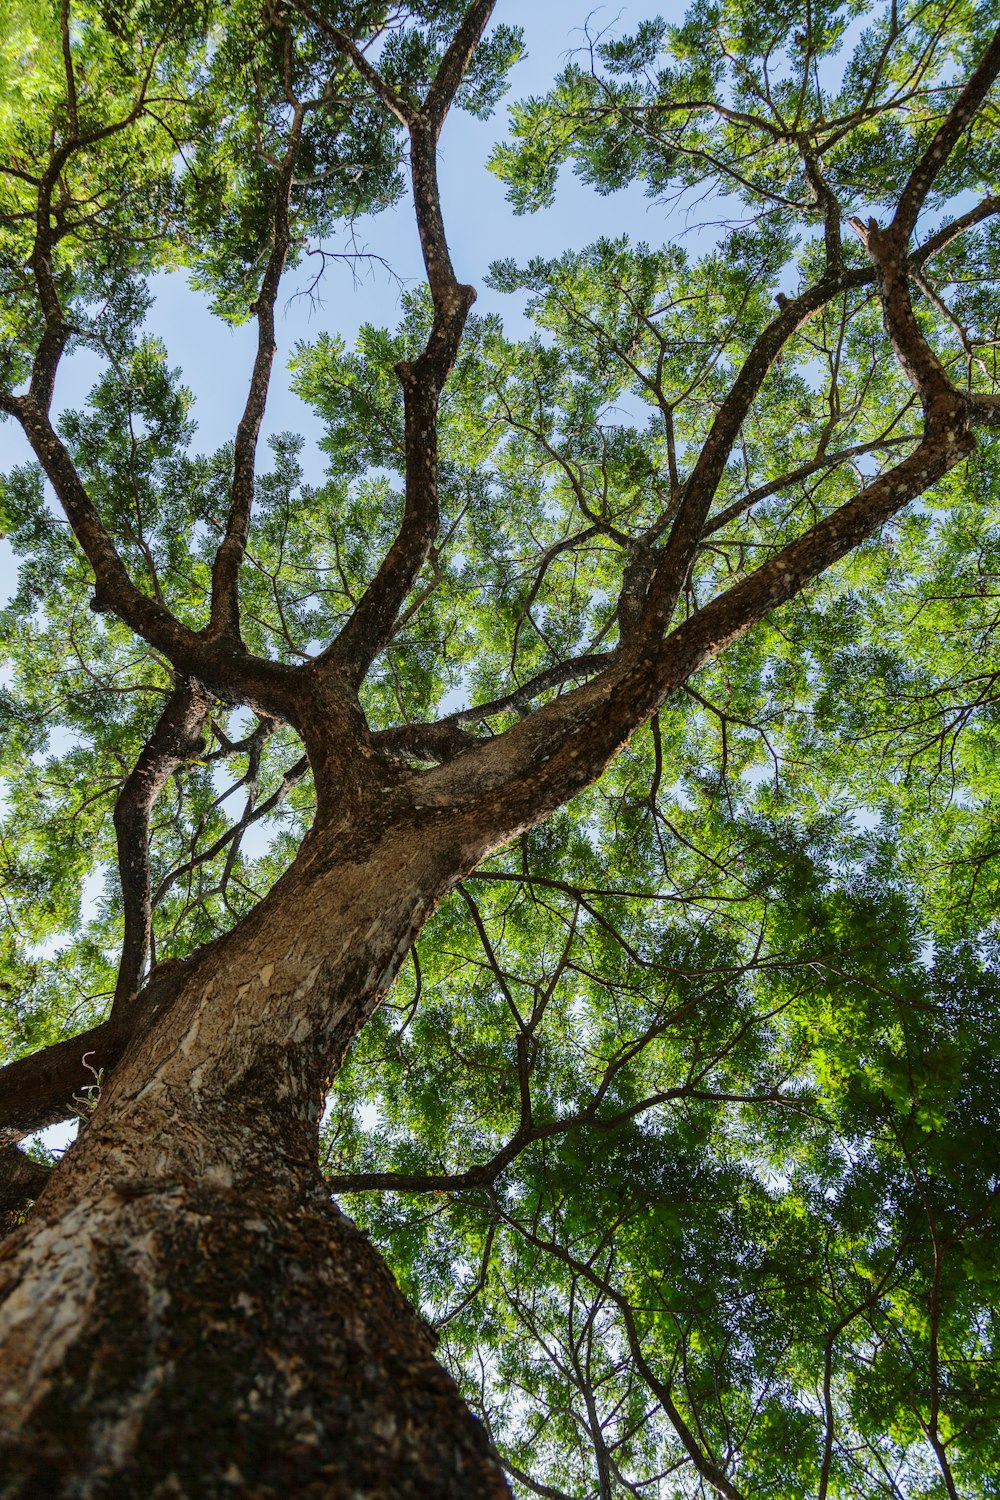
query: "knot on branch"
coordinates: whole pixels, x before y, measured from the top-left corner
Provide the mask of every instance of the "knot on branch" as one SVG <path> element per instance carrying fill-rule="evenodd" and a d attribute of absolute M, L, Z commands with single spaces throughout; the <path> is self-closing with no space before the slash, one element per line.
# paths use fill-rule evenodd
<path fill-rule="evenodd" d="M 877 265 L 881 265 L 889 259 L 902 253 L 903 246 L 895 224 L 884 230 L 874 216 L 865 221 L 858 217 L 851 217 L 848 221 L 872 259 Z"/>
<path fill-rule="evenodd" d="M 975 438 L 970 425 L 971 413 L 969 400 L 964 393 L 949 385 L 930 398 L 927 403 L 927 414 L 930 424 L 943 433 L 949 433 L 953 440 L 965 437 L 969 438 L 969 452 L 975 447 Z"/>
<path fill-rule="evenodd" d="M 631 546 L 629 559 L 625 566 L 617 609 L 617 614 L 620 636 L 623 641 L 632 633 L 640 619 L 658 559 L 657 551 L 647 543 L 638 540 Z"/>
<path fill-rule="evenodd" d="M 466 316 L 477 299 L 477 292 L 475 287 L 466 283 L 457 283 L 453 300 L 455 311 L 460 312 L 462 316 Z"/>

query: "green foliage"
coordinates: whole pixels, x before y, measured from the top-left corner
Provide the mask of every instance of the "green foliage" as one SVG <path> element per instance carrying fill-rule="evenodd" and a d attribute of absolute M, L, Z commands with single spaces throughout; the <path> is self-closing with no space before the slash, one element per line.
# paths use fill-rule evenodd
<path fill-rule="evenodd" d="M 493 1431 L 524 1496 L 708 1495 L 682 1433 L 748 1497 L 997 1496 L 1000 1063 L 998 931 L 1000 493 L 993 436 L 973 457 L 836 568 L 697 673 L 589 791 L 493 858 L 441 906 L 340 1074 L 323 1133 L 324 1160 L 412 1296 L 441 1328 L 443 1352 Z M 624 236 L 489 271 L 490 286 L 525 305 L 535 332 L 518 340 L 497 315 L 471 319 L 440 413 L 441 533 L 360 696 L 373 731 L 507 698 L 471 724 L 481 734 L 506 729 L 525 707 L 508 696 L 562 661 L 615 648 L 717 413 L 782 297 L 818 278 L 829 254 L 828 193 L 844 219 L 891 203 L 1000 14 L 995 3 L 788 6 L 727 0 L 596 39 L 542 97 L 517 104 L 493 162 L 521 211 L 557 200 L 563 165 L 604 195 L 637 181 L 674 212 L 709 195 L 698 238 L 637 245 Z M 290 209 L 292 265 L 401 193 L 401 133 L 325 36 L 284 6 L 73 3 L 71 95 L 56 4 L 7 4 L 0 41 L 0 357 L 6 387 L 25 380 L 41 329 L 28 261 L 42 180 L 63 146 L 66 160 L 52 179 L 53 268 L 75 343 L 103 361 L 86 405 L 59 418 L 68 451 L 137 586 L 200 630 L 232 479 L 232 448 L 200 453 L 183 378 L 143 327 L 151 272 L 182 267 L 231 323 L 252 315 L 271 241 L 275 185 L 295 98 L 312 97 Z M 107 1010 L 123 923 L 112 809 L 173 685 L 170 667 L 92 602 L 93 582 L 34 465 L 2 478 L 0 522 L 20 563 L 17 593 L 0 615 L 0 1042 L 10 1058 L 74 1033 Z M 353 348 L 328 335 L 296 348 L 292 382 L 324 422 L 322 483 L 305 483 L 297 435 L 282 434 L 260 467 L 240 599 L 246 645 L 272 661 L 306 662 L 337 634 L 396 535 L 404 501 L 403 401 L 395 369 L 424 343 L 433 308 L 413 291 L 396 330 L 364 326 Z M 732 450 L 680 612 L 715 598 L 913 449 L 921 418 L 869 286 L 855 286 L 803 323 L 764 378 Z M 233 927 L 292 860 L 313 813 L 312 785 L 292 730 L 219 701 L 201 754 L 172 775 L 151 827 L 155 961 L 181 956 Z M 926 336 L 957 382 L 992 390 L 996 371 L 998 230 L 986 219 L 932 257 L 916 307 Z M 456 1 L 396 6 L 330 2 L 319 11 L 371 49 L 399 95 L 420 96 L 465 8 Z M 999 185 L 994 103 L 977 118 L 943 172 L 917 238 Z M 480 50 L 459 102 L 486 117 L 501 96 L 521 38 L 500 25 Z M 389 1173 L 396 1190 L 363 1192 L 365 1174 Z M 843 263 L 866 264 L 845 233 Z"/>
<path fill-rule="evenodd" d="M 733 794 L 733 809 L 721 810 L 718 784 L 643 806 L 651 768 L 648 734 L 594 793 L 469 882 L 419 941 L 416 969 L 356 1045 L 326 1130 L 334 1171 L 454 1174 L 500 1159 L 494 1179 L 435 1198 L 422 1193 L 352 1196 L 349 1208 L 385 1243 L 406 1286 L 442 1328 L 444 1347 L 518 1470 L 567 1494 L 587 1492 L 603 1445 L 625 1485 L 684 1462 L 684 1452 L 637 1369 L 628 1329 L 709 1452 L 723 1455 L 738 1432 L 740 1492 L 815 1495 L 829 1422 L 832 1494 L 881 1493 L 883 1465 L 934 1485 L 926 1448 L 931 1363 L 951 1459 L 969 1494 L 991 1493 L 996 1329 L 997 1130 L 1000 1126 L 995 938 L 929 937 L 920 866 L 906 868 L 889 830 L 852 834 L 846 811 L 803 825 L 769 793 Z M 657 821 L 672 894 L 644 900 L 640 888 L 657 884 L 640 832 Z M 683 764 L 684 718 L 678 713 L 662 750 L 696 783 L 702 768 Z M 500 1155 L 524 1122 L 530 1098 L 529 1145 L 508 1165 Z"/>

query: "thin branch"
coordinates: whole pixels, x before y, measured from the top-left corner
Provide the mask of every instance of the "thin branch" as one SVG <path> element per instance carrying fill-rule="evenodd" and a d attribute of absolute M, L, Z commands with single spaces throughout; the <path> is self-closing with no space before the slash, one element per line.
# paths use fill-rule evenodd
<path fill-rule="evenodd" d="M 793 486 L 815 473 L 834 467 L 858 457 L 904 445 L 917 443 L 917 435 L 905 435 L 900 437 L 861 443 L 846 449 L 820 455 L 790 471 L 778 479 L 759 486 L 728 506 L 710 519 L 702 533 L 703 539 L 721 529 L 751 509 L 760 501 Z"/>
<path fill-rule="evenodd" d="M 289 4 L 332 42 L 374 92 L 379 99 L 401 124 L 408 127 L 414 115 L 412 108 L 375 69 L 352 38 L 331 23 L 304 0 L 288 0 Z"/>
<path fill-rule="evenodd" d="M 256 447 L 264 414 L 276 347 L 274 310 L 280 281 L 292 239 L 290 200 L 302 136 L 305 107 L 300 104 L 295 107 L 284 156 L 277 175 L 271 226 L 271 249 L 254 308 L 258 326 L 258 343 L 246 404 L 236 432 L 230 505 L 225 534 L 215 556 L 212 575 L 211 629 L 214 636 L 239 640 L 239 576 L 248 540 L 254 490 Z"/>

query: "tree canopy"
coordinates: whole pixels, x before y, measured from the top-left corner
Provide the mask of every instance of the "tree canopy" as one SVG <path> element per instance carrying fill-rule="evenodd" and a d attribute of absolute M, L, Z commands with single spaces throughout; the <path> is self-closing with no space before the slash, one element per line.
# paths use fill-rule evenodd
<path fill-rule="evenodd" d="M 681 22 L 648 13 L 629 33 L 579 13 L 583 42 L 542 97 L 517 99 L 522 34 L 488 3 L 10 1 L 0 40 L 0 404 L 29 437 L 38 462 L 10 468 L 0 484 L 0 525 L 20 562 L 16 592 L 0 616 L 0 1041 L 11 1062 L 112 1024 L 154 979 L 237 926 L 294 860 L 317 812 L 317 732 L 294 708 L 292 676 L 331 669 L 352 685 L 364 745 L 429 808 L 464 793 L 479 768 L 511 816 L 500 846 L 463 877 L 422 930 L 332 1086 L 319 1148 L 331 1189 L 381 1248 L 497 1445 L 516 1494 L 553 1497 L 984 1497 L 999 1494 L 1000 838 L 999 130 L 1000 4 L 951 0 L 883 4 L 697 0 Z M 323 422 L 323 480 L 309 483 L 295 431 L 257 453 L 287 278 L 401 197 L 410 179 L 428 279 L 402 296 L 398 327 L 364 326 L 354 345 L 323 331 L 291 355 L 292 386 Z M 555 202 L 570 172 L 603 196 L 640 182 L 652 203 L 649 243 L 606 237 L 553 258 L 452 268 L 432 169 L 451 100 L 497 126 L 492 165 L 520 213 Z M 246 406 L 231 443 L 203 451 L 184 377 L 146 327 L 152 275 L 164 269 L 188 276 L 220 318 L 259 329 Z M 44 1097 L 3 1138 L 90 1110 L 105 1079 Z M 101 361 L 85 405 L 59 409 L 58 368 L 80 351 Z M 534 329 L 474 309 L 466 278 L 508 295 Z"/>

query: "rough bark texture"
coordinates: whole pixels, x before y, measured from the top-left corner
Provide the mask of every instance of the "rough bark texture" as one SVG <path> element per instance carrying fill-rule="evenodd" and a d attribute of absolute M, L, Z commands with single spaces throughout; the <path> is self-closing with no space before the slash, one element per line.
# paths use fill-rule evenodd
<path fill-rule="evenodd" d="M 316 1133 L 324 1076 L 393 977 L 412 936 L 468 855 L 455 838 L 382 836 L 367 850 L 345 851 L 343 829 L 311 834 L 297 863 L 247 922 L 190 964 L 165 1004 L 140 1030 L 28 1222 L 6 1241 L 0 1261 L 0 1494 L 6 1500 L 51 1497 L 221 1496 L 498 1497 L 508 1492 L 485 1432 L 464 1406 L 454 1384 L 432 1357 L 432 1337 L 363 1235 L 331 1204 L 317 1168 Z"/>
<path fill-rule="evenodd" d="M 463 1409 L 453 1383 L 433 1358 L 429 1335 L 362 1234 L 327 1201 L 318 1186 L 298 1201 L 264 1187 L 239 1191 L 204 1182 L 111 1188 L 97 1203 L 77 1205 L 35 1234 L 29 1261 L 37 1280 L 16 1286 L 23 1253 L 5 1273 L 15 1279 L 7 1314 L 15 1323 L 3 1351 L 22 1381 L 17 1411 L 5 1411 L 6 1438 L 0 1444 L 4 1497 L 273 1496 L 456 1497 L 506 1494 L 484 1431 Z M 47 1303 L 39 1309 L 31 1288 L 45 1285 Z"/>

